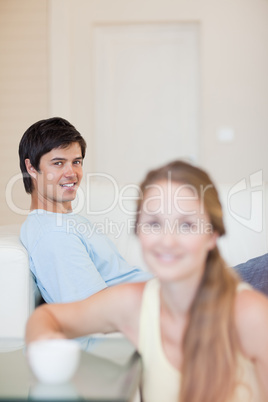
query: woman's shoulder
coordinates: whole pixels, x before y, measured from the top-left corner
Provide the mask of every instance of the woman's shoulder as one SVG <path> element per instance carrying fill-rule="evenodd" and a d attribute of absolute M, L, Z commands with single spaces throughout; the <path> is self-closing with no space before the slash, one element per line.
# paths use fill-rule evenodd
<path fill-rule="evenodd" d="M 117 300 L 114 306 L 115 309 L 121 313 L 117 315 L 116 321 L 119 331 L 125 334 L 125 335 L 137 348 L 138 344 L 139 322 L 143 295 L 144 289 L 146 286 L 146 282 L 141 282 L 137 283 L 128 283 L 115 286 L 108 289 L 103 290 L 111 294 L 113 291 L 115 299 Z"/>
<path fill-rule="evenodd" d="M 250 285 L 243 283 L 238 284 L 238 289 L 235 300 L 235 323 L 238 333 L 238 335 L 243 352 L 250 358 L 255 358 L 258 353 L 258 347 L 261 347 L 264 339 L 268 339 L 268 298 L 261 293 L 255 290 Z"/>
<path fill-rule="evenodd" d="M 237 291 L 235 299 L 235 312 L 238 317 L 247 317 L 247 320 L 251 318 L 258 317 L 259 314 L 263 314 L 264 310 L 268 307 L 268 298 L 263 294 L 255 289 L 247 283 L 243 282 L 239 282 L 237 286 Z"/>
<path fill-rule="evenodd" d="M 137 282 L 135 283 L 126 283 L 119 285 L 118 284 L 118 289 L 120 288 L 121 295 L 123 296 L 125 295 L 131 303 L 134 302 L 135 302 L 142 298 L 142 295 L 147 282 Z"/>
<path fill-rule="evenodd" d="M 146 286 L 146 282 L 138 282 L 136 283 L 126 283 L 115 286 L 108 289 L 113 291 L 116 298 L 117 298 L 118 308 L 125 312 L 125 319 L 127 319 L 130 311 L 132 316 L 134 312 L 139 316 L 143 298 L 144 290 Z"/>

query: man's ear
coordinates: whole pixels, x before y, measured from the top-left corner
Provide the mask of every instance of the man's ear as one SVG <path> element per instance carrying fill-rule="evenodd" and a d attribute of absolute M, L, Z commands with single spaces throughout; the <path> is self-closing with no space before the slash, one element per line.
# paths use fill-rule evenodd
<path fill-rule="evenodd" d="M 32 165 L 30 161 L 30 159 L 25 159 L 25 164 L 27 171 L 32 178 L 36 179 L 37 175 L 37 171 L 36 170 Z"/>

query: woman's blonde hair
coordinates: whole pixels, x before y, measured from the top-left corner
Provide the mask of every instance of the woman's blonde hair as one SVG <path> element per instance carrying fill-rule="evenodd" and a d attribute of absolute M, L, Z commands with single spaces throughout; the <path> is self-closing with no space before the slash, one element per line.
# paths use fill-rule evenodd
<path fill-rule="evenodd" d="M 195 298 L 190 309 L 190 316 L 183 342 L 183 361 L 181 373 L 182 377 L 179 402 L 222 402 L 228 400 L 234 390 L 236 377 L 238 342 L 234 321 L 234 301 L 238 279 L 233 272 L 227 267 L 216 247 L 208 253 L 205 271 Z M 213 230 L 221 236 L 225 233 L 222 210 L 217 191 L 209 176 L 201 169 L 183 161 L 175 161 L 158 169 L 150 171 L 141 185 L 140 198 L 138 202 L 136 226 L 137 227 L 146 189 L 151 185 L 158 182 L 170 180 L 177 183 L 193 186 L 197 192 L 209 217 Z"/>

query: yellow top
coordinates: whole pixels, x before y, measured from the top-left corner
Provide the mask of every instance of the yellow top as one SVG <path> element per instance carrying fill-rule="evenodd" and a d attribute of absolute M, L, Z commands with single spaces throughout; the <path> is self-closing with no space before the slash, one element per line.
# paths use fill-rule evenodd
<path fill-rule="evenodd" d="M 142 393 L 144 402 L 161 402 L 165 401 L 172 402 L 177 402 L 179 394 L 181 373 L 169 363 L 166 357 L 162 346 L 160 329 L 159 282 L 156 278 L 147 282 L 144 290 L 141 311 L 140 322 L 139 343 L 138 348 L 142 357 L 143 365 L 143 376 Z M 265 402 L 262 398 L 254 364 L 248 359 L 241 355 L 238 357 L 238 385 L 230 402 Z M 244 283 L 240 283 L 237 290 L 251 289 L 250 285 Z"/>

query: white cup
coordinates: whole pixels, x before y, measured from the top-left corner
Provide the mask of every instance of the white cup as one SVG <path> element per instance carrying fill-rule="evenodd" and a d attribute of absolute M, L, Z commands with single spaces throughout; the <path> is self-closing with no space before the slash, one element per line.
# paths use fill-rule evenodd
<path fill-rule="evenodd" d="M 62 339 L 56 339 L 52 340 L 42 340 L 33 342 L 28 345 L 27 352 L 28 363 L 33 373 L 40 382 L 50 384 L 58 384 L 66 382 L 71 379 L 78 367 L 80 359 L 80 346 L 78 342 L 74 340 Z"/>

